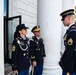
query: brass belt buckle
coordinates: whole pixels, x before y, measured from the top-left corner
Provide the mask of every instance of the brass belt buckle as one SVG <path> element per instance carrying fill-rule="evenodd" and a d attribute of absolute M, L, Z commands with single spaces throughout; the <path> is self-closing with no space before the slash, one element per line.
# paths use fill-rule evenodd
<path fill-rule="evenodd" d="M 40 48 L 36 48 L 36 50 L 40 50 Z"/>

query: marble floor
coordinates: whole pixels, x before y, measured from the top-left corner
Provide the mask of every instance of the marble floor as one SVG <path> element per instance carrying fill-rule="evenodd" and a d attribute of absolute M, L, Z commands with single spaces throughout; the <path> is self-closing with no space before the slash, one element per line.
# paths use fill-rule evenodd
<path fill-rule="evenodd" d="M 5 70 L 5 75 L 16 75 L 12 73 L 12 66 L 10 64 L 6 63 L 4 66 Z"/>

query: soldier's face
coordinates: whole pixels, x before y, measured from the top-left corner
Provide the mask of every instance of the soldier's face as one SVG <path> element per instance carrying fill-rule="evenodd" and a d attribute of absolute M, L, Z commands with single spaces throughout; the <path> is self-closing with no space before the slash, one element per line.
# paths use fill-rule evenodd
<path fill-rule="evenodd" d="M 68 16 L 64 18 L 63 22 L 64 26 L 69 26 L 69 17 Z"/>
<path fill-rule="evenodd" d="M 20 32 L 20 34 L 25 35 L 27 35 L 27 29 L 22 29 Z"/>
<path fill-rule="evenodd" d="M 40 31 L 36 31 L 38 32 L 33 32 L 36 37 L 40 37 L 40 33 L 41 35 Z"/>

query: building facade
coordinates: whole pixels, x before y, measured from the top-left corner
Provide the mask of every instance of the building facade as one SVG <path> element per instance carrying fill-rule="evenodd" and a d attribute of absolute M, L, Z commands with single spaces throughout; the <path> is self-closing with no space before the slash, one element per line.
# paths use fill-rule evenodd
<path fill-rule="evenodd" d="M 1 49 L 0 52 L 0 75 L 5 75 L 4 72 L 4 56 L 6 55 L 10 60 L 11 58 L 11 46 L 13 38 L 14 30 L 15 32 L 15 27 L 20 23 L 26 23 L 24 24 L 30 28 L 28 31 L 28 35 L 26 35 L 30 38 L 32 35 L 31 30 L 33 26 L 38 25 L 41 27 L 41 36 L 43 37 L 45 45 L 46 52 L 46 56 L 44 64 L 44 68 L 43 75 L 61 75 L 62 71 L 58 63 L 60 59 L 60 53 L 64 51 L 64 47 L 62 38 L 65 32 L 66 28 L 64 27 L 63 26 L 60 20 L 61 20 L 61 18 L 59 14 L 63 11 L 67 9 L 74 8 L 74 0 L 8 0 L 8 1 L 7 5 L 8 3 L 7 9 L 8 7 L 8 13 L 6 17 L 6 18 L 8 22 L 7 24 L 3 24 L 5 23 L 3 19 L 4 14 L 3 13 L 4 1 L 2 0 L 0 0 L 0 23 L 1 27 L 0 32 L 1 33 L 0 40 L 1 43 L 0 48 Z M 5 44 L 5 48 L 4 46 Z M 6 35 L 7 34 L 9 35 Z M 5 51 L 5 54 L 4 53 Z M 7 58 L 6 59 L 7 61 Z"/>

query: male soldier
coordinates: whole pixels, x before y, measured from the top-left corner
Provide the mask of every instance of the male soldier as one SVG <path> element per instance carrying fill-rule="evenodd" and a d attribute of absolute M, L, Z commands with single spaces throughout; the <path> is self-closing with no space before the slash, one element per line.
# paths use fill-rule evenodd
<path fill-rule="evenodd" d="M 42 75 L 43 67 L 43 63 L 45 55 L 46 57 L 44 46 L 43 40 L 44 39 L 40 38 L 40 27 L 38 26 L 36 26 L 30 31 L 33 32 L 34 35 L 30 41 L 30 51 L 32 64 L 33 68 L 32 69 L 32 75 Z"/>
<path fill-rule="evenodd" d="M 76 25 L 74 23 L 74 9 L 71 9 L 67 10 L 63 12 L 60 14 L 62 17 L 62 21 L 64 25 L 65 26 L 69 27 L 64 36 L 64 40 L 65 50 L 61 58 L 60 65 L 61 66 L 63 70 L 63 74 L 61 75 L 76 75 Z"/>

